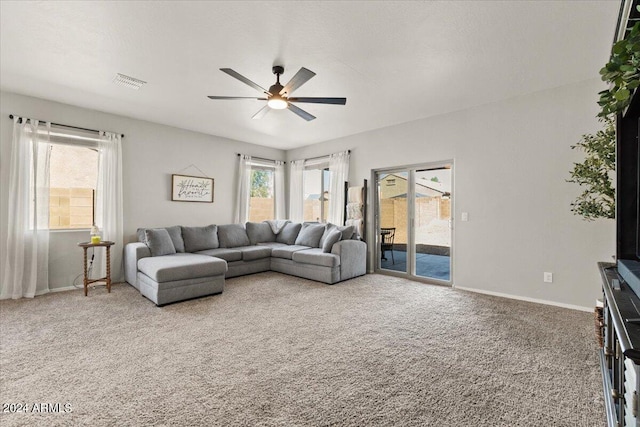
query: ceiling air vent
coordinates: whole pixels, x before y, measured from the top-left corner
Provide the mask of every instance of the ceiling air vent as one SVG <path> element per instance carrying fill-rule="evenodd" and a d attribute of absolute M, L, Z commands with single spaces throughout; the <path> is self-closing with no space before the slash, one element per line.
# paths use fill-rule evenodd
<path fill-rule="evenodd" d="M 117 73 L 113 80 L 114 83 L 131 89 L 138 90 L 143 85 L 147 83 L 147 82 L 128 76 L 123 74 Z"/>

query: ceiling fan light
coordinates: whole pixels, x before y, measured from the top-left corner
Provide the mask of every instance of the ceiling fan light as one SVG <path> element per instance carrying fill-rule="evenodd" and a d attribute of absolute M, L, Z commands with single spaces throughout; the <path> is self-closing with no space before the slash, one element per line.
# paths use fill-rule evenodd
<path fill-rule="evenodd" d="M 289 106 L 288 105 L 287 101 L 279 97 L 272 97 L 272 98 L 268 100 L 267 104 L 270 108 L 279 110 L 281 109 L 285 109 Z"/>

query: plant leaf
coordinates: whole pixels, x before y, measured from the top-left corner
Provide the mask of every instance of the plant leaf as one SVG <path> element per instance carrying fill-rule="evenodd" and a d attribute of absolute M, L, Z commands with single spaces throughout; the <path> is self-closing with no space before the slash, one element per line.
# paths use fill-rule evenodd
<path fill-rule="evenodd" d="M 630 95 L 630 91 L 627 89 L 621 89 L 614 93 L 614 96 L 617 100 L 622 101 L 626 100 L 628 99 Z"/>

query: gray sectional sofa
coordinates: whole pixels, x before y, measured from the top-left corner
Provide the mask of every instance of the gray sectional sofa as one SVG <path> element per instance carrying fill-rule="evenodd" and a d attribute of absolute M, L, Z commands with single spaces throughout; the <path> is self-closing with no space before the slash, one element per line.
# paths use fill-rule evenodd
<path fill-rule="evenodd" d="M 140 291 L 146 297 L 159 306 L 189 299 L 223 292 L 225 279 L 270 270 L 331 284 L 366 274 L 366 244 L 359 240 L 353 226 L 340 227 L 330 224 L 306 223 L 292 223 L 284 220 L 258 223 L 249 222 L 244 226 L 239 224 L 213 225 L 202 227 L 185 227 L 177 226 L 164 228 L 138 229 L 138 242 L 126 244 L 124 254 L 125 280 Z"/>

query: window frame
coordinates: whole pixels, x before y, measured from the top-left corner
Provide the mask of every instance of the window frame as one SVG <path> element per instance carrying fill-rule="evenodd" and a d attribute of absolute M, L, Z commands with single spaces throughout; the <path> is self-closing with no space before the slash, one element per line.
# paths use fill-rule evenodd
<path fill-rule="evenodd" d="M 50 129 L 48 141 L 40 141 L 48 144 L 52 150 L 49 154 L 49 161 L 50 161 L 53 149 L 57 146 L 65 146 L 77 148 L 83 148 L 95 151 L 98 155 L 98 159 L 96 159 L 96 169 L 99 167 L 99 160 L 100 150 L 98 145 L 100 141 L 99 137 L 95 132 L 86 130 L 68 128 L 63 126 L 57 126 L 52 124 Z M 47 229 L 51 232 L 75 232 L 80 231 L 84 232 L 91 229 L 91 226 L 87 227 L 68 227 L 52 228 L 50 223 L 51 219 L 51 211 L 49 206 L 49 218 L 47 224 Z M 97 179 L 92 190 L 92 223 L 95 224 L 95 220 L 97 201 Z M 38 134 L 46 134 L 46 130 L 38 129 Z M 51 185 L 49 181 L 49 191 L 51 191 Z M 51 175 L 51 170 L 49 170 L 49 180 Z M 51 197 L 49 194 L 49 204 Z M 96 176 L 98 171 L 96 170 Z"/>
<path fill-rule="evenodd" d="M 320 171 L 320 191 L 319 195 L 320 207 L 320 223 L 327 223 L 327 219 L 328 209 L 325 209 L 324 196 L 325 192 L 329 193 L 330 187 L 330 180 L 331 178 L 329 168 L 329 157 L 319 159 L 316 161 L 306 161 L 304 166 L 303 175 L 303 181 L 304 179 L 304 173 L 308 171 L 316 170 Z M 325 186 L 325 172 L 328 178 L 327 186 Z"/>
<path fill-rule="evenodd" d="M 250 166 L 250 178 L 252 175 L 254 170 L 260 170 L 267 171 L 271 172 L 271 188 L 273 204 L 273 208 L 271 214 L 271 220 L 275 219 L 276 213 L 276 202 L 275 175 L 276 169 L 275 164 L 271 164 L 257 160 L 252 159 L 249 164 Z M 253 184 L 250 180 L 250 184 L 248 198 L 248 216 L 247 220 L 250 221 L 251 219 L 251 192 L 253 189 L 252 184 Z"/>

